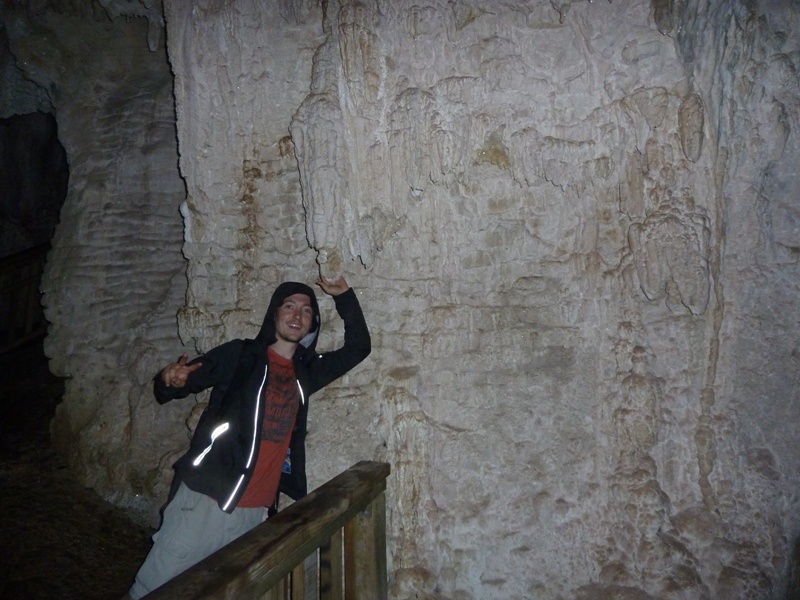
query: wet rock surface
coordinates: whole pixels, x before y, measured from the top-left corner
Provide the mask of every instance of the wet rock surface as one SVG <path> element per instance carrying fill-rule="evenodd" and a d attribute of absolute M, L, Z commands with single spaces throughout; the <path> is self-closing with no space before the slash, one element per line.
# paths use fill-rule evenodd
<path fill-rule="evenodd" d="M 49 373 L 40 339 L 0 356 L 0 381 L 4 382 L 0 405 L 0 555 L 0 597 L 5 600 L 76 599 L 84 600 L 117 599 L 126 592 L 137 569 L 149 549 L 151 531 L 130 521 L 124 512 L 110 504 L 79 483 L 66 464 L 50 445 L 48 429 L 55 407 L 63 394 L 63 382 Z"/>

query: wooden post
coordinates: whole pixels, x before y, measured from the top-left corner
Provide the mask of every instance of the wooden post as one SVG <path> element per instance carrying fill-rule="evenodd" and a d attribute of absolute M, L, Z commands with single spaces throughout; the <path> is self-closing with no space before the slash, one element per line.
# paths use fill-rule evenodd
<path fill-rule="evenodd" d="M 305 584 L 306 568 L 305 560 L 295 566 L 292 570 L 290 580 L 291 583 L 290 588 L 290 600 L 305 600 L 305 594 L 306 586 Z"/>
<path fill-rule="evenodd" d="M 388 595 L 386 569 L 385 493 L 381 492 L 369 506 L 346 524 L 345 529 L 345 600 L 386 600 Z"/>
<path fill-rule="evenodd" d="M 342 530 L 340 529 L 334 533 L 329 541 L 320 547 L 320 579 L 319 600 L 344 600 L 343 589 L 343 559 L 342 550 L 343 539 Z"/>

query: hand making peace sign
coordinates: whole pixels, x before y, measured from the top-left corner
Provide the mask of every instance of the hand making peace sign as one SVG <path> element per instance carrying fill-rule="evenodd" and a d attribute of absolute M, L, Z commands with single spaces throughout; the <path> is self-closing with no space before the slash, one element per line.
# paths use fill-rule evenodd
<path fill-rule="evenodd" d="M 177 362 L 168 364 L 161 372 L 162 381 L 169 387 L 181 387 L 185 386 L 189 374 L 201 367 L 203 363 L 197 363 L 187 366 L 188 358 L 188 354 L 184 353 L 179 358 Z"/>

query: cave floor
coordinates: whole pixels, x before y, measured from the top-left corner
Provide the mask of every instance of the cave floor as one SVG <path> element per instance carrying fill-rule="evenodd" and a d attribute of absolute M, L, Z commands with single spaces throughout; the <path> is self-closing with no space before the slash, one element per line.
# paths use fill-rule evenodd
<path fill-rule="evenodd" d="M 95 600 L 118 599 L 126 592 L 138 567 L 149 549 L 151 531 L 130 521 L 125 513 L 80 484 L 50 444 L 48 430 L 56 405 L 63 396 L 63 381 L 50 374 L 40 339 L 0 355 L 0 378 L 2 393 L 0 401 L 0 597 L 4 600 Z"/>

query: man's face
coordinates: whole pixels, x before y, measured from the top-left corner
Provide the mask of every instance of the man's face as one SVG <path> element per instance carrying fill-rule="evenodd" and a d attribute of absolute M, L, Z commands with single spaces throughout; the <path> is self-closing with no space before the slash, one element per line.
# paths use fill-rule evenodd
<path fill-rule="evenodd" d="M 293 343 L 299 343 L 311 329 L 314 314 L 310 299 L 306 294 L 298 293 L 287 297 L 277 309 L 275 318 L 276 330 L 276 338 Z"/>

